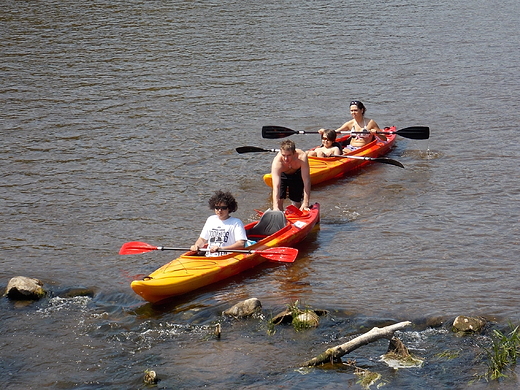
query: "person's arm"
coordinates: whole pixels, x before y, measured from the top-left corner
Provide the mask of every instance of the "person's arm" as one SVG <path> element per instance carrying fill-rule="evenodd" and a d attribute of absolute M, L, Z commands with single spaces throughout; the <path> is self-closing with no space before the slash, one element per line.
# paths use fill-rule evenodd
<path fill-rule="evenodd" d="M 301 163 L 301 172 L 302 178 L 304 185 L 304 194 L 303 201 L 301 205 L 300 210 L 305 210 L 309 209 L 310 197 L 311 187 L 310 168 L 306 152 L 303 152 L 300 157 Z"/>
<path fill-rule="evenodd" d="M 222 247 L 220 247 L 220 251 L 223 251 L 237 249 L 243 249 L 245 246 L 246 240 L 238 240 L 233 244 L 228 246 Z"/>
<path fill-rule="evenodd" d="M 244 249 L 248 238 L 247 237 L 247 233 L 244 226 L 243 222 L 239 219 L 237 219 L 236 224 L 234 230 L 234 234 L 236 241 L 233 245 L 226 247 L 226 249 Z"/>
<path fill-rule="evenodd" d="M 210 252 L 215 252 L 217 251 L 224 252 L 227 250 L 244 249 L 247 239 L 247 234 L 245 230 L 244 226 L 241 220 L 236 219 L 232 229 L 233 229 L 233 235 L 237 240 L 232 244 L 224 246 L 220 246 L 216 245 L 210 248 Z"/>
<path fill-rule="evenodd" d="M 340 133 L 342 131 L 350 131 L 352 129 L 353 121 L 354 120 L 352 120 L 343 124 L 342 126 L 335 130 L 337 132 L 335 133 Z"/>
<path fill-rule="evenodd" d="M 279 203 L 280 193 L 281 170 L 281 166 L 280 155 L 278 154 L 273 160 L 271 169 L 272 187 L 272 209 L 280 211 Z"/>
<path fill-rule="evenodd" d="M 373 133 L 375 137 L 377 137 L 382 140 L 385 141 L 387 140 L 386 136 L 383 134 L 377 134 L 377 132 L 382 131 L 374 120 L 370 120 L 368 124 L 367 129 Z"/>
<path fill-rule="evenodd" d="M 209 248 L 210 253 L 219 252 L 223 252 L 230 251 L 234 249 L 243 249 L 245 246 L 246 240 L 238 240 L 233 244 L 223 247 L 225 246 L 214 245 Z"/>
<path fill-rule="evenodd" d="M 193 251 L 197 251 L 201 248 L 203 247 L 207 244 L 207 240 L 201 237 L 199 237 L 195 243 L 195 244 L 190 247 L 190 250 Z"/>
<path fill-rule="evenodd" d="M 333 149 L 333 151 L 331 155 L 332 156 L 337 155 L 341 155 L 342 153 L 341 149 L 339 147 L 335 146 Z"/>
<path fill-rule="evenodd" d="M 340 127 L 335 130 L 338 134 L 342 131 L 350 131 L 352 127 L 353 123 L 353 121 L 351 120 L 347 122 L 346 122 Z M 326 130 L 327 129 L 322 128 L 318 131 L 320 135 L 323 135 Z"/>

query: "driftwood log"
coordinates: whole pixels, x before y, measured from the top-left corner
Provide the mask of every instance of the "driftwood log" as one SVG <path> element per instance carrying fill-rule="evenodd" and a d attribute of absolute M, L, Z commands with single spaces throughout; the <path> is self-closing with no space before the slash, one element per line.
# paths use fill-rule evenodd
<path fill-rule="evenodd" d="M 406 321 L 380 328 L 375 327 L 368 332 L 349 341 L 341 345 L 328 349 L 323 353 L 304 363 L 303 366 L 316 366 L 324 363 L 337 361 L 342 356 L 360 347 L 368 344 L 371 342 L 384 338 L 391 340 L 394 336 L 394 332 L 396 331 L 412 325 L 411 321 Z"/>

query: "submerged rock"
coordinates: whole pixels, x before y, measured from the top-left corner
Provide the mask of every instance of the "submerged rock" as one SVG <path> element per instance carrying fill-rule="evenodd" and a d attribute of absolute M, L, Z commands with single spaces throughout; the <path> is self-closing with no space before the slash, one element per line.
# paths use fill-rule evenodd
<path fill-rule="evenodd" d="M 157 384 L 158 380 L 158 378 L 156 372 L 152 370 L 146 370 L 145 373 L 143 380 L 145 384 L 150 385 Z"/>
<path fill-rule="evenodd" d="M 7 286 L 5 295 L 10 299 L 15 300 L 37 300 L 45 296 L 46 292 L 43 288 L 43 282 L 37 279 L 22 276 L 18 276 L 10 279 L 10 280 Z"/>
<path fill-rule="evenodd" d="M 293 314 L 291 310 L 287 309 L 282 312 L 275 315 L 271 321 L 275 325 L 291 323 L 293 319 Z"/>
<path fill-rule="evenodd" d="M 462 332 L 469 333 L 473 332 L 476 333 L 480 333 L 483 329 L 486 323 L 485 319 L 480 317 L 476 317 L 458 316 L 453 323 L 452 328 L 454 332 Z"/>
<path fill-rule="evenodd" d="M 78 287 L 73 287 L 60 291 L 57 295 L 58 297 L 63 298 L 72 298 L 80 296 L 87 296 L 92 298 L 95 294 L 95 292 L 93 288 Z"/>
<path fill-rule="evenodd" d="M 411 367 L 419 367 L 423 365 L 423 360 L 415 357 L 410 353 L 408 349 L 401 340 L 394 336 L 390 340 L 389 346 L 387 352 L 381 356 L 381 360 L 388 364 L 391 367 L 395 369 Z"/>
<path fill-rule="evenodd" d="M 298 329 L 301 328 L 308 328 L 317 327 L 319 324 L 319 318 L 317 314 L 313 311 L 306 311 L 299 314 L 295 317 L 293 318 L 292 323 L 294 327 Z"/>
<path fill-rule="evenodd" d="M 251 298 L 238 303 L 229 309 L 224 311 L 223 314 L 225 315 L 237 317 L 246 317 L 254 314 L 260 311 L 262 307 L 261 302 L 256 298 Z"/>
<path fill-rule="evenodd" d="M 215 325 L 215 329 L 214 333 L 216 338 L 219 339 L 221 338 L 221 330 L 222 328 L 220 323 L 218 323 Z"/>
<path fill-rule="evenodd" d="M 299 309 L 296 305 L 289 308 L 275 315 L 271 321 L 274 325 L 287 324 L 291 323 L 294 325 L 303 322 L 303 325 L 307 324 L 311 327 L 318 326 L 319 322 L 319 317 L 327 315 L 329 313 L 325 310 L 313 310 L 309 309 L 303 310 Z"/>

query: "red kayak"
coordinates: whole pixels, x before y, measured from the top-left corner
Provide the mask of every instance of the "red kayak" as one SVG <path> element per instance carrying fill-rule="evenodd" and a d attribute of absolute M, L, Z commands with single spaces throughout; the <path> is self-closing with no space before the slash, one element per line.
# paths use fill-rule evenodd
<path fill-rule="evenodd" d="M 387 159 L 387 160 L 380 158 L 390 151 L 394 144 L 396 139 L 396 134 L 392 134 L 386 135 L 386 142 L 377 138 L 363 147 L 339 157 L 309 157 L 310 173 L 312 186 L 341 176 L 347 173 L 360 168 L 370 163 L 375 159 L 379 162 L 386 162 L 397 166 L 395 160 Z M 344 147 L 348 144 L 350 134 L 336 140 Z M 272 187 L 272 181 L 271 174 L 269 173 L 263 176 L 264 181 L 268 186 Z M 395 131 L 395 127 L 385 128 L 385 132 L 389 132 Z"/>

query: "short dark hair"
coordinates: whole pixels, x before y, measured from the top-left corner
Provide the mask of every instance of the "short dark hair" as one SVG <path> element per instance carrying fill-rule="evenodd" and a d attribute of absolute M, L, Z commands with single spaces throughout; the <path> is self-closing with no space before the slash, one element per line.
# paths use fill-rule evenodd
<path fill-rule="evenodd" d="M 323 134 L 327 139 L 331 141 L 335 141 L 337 137 L 337 132 L 333 129 L 326 129 Z"/>
<path fill-rule="evenodd" d="M 294 153 L 296 149 L 295 144 L 292 140 L 283 140 L 280 147 L 281 150 L 290 151 L 293 153 Z"/>
<path fill-rule="evenodd" d="M 230 213 L 234 212 L 238 209 L 238 205 L 233 195 L 229 192 L 224 192 L 220 190 L 215 192 L 215 194 L 208 200 L 209 208 L 213 210 L 217 204 L 223 204 L 227 205 Z"/>

